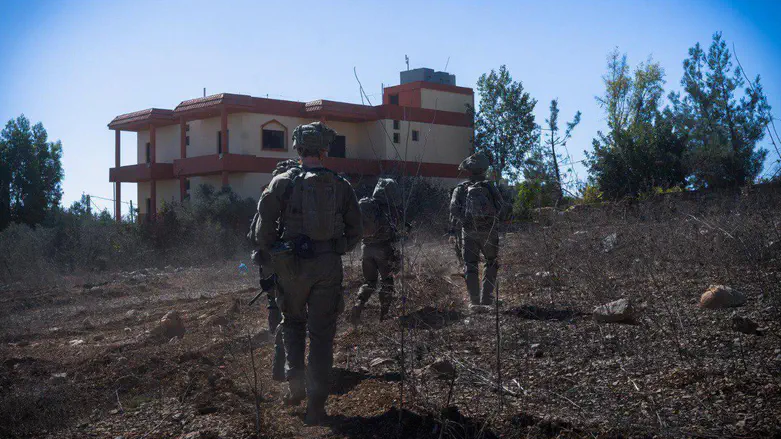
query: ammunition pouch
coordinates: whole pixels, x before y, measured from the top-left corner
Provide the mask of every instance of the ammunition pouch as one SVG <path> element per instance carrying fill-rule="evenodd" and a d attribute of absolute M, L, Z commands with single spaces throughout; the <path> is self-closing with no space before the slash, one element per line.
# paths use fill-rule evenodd
<path fill-rule="evenodd" d="M 272 248 L 270 253 L 272 262 L 271 263 L 275 273 L 283 275 L 295 276 L 298 274 L 299 260 L 313 259 L 318 255 L 328 253 L 333 253 L 343 254 L 343 251 L 340 253 L 339 244 L 343 239 L 320 241 L 315 241 L 305 235 L 301 235 L 289 241 L 277 241 Z"/>

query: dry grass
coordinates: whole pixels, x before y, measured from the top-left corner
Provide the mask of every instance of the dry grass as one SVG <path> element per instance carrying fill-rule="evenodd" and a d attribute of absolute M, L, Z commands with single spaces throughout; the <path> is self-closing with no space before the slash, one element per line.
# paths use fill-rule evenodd
<path fill-rule="evenodd" d="M 255 277 L 237 275 L 238 261 L 207 267 L 128 274 L 108 273 L 85 278 L 60 279 L 59 286 L 46 289 L 8 288 L 3 292 L 0 325 L 5 329 L 0 354 L 5 360 L 0 369 L 0 435 L 16 437 L 114 437 L 171 437 L 197 430 L 214 437 L 252 437 L 255 428 L 246 334 L 257 334 L 264 435 L 268 437 L 631 437 L 769 437 L 781 435 L 781 335 L 778 237 L 781 218 L 777 192 L 688 200 L 664 198 L 646 203 L 577 208 L 564 214 L 542 210 L 534 222 L 515 226 L 503 235 L 499 290 L 504 301 L 500 315 L 503 387 L 501 407 L 496 382 L 494 315 L 469 315 L 462 280 L 451 249 L 438 239 L 411 240 L 405 246 L 404 300 L 396 301 L 395 320 L 377 323 L 379 307 L 375 297 L 364 315 L 365 325 L 355 329 L 340 320 L 332 392 L 327 408 L 333 419 L 325 427 L 303 427 L 303 408 L 281 408 L 279 385 L 270 380 L 271 345 L 264 341 L 265 309 L 243 310 L 222 327 L 203 324 L 209 315 L 224 315 L 237 296 L 248 301 Z M 640 312 L 637 325 L 598 325 L 589 316 L 595 306 L 622 297 L 630 297 Z M 712 283 L 727 284 L 746 293 L 749 303 L 735 310 L 702 310 L 696 305 L 701 293 Z M 170 308 L 182 312 L 188 331 L 183 339 L 169 343 L 146 334 Z M 425 372 L 425 367 L 441 357 L 451 361 L 459 372 L 455 380 L 438 379 Z M 360 285 L 358 253 L 345 257 L 348 304 Z M 746 335 L 730 330 L 733 312 L 759 322 L 763 335 Z M 52 373 L 68 372 L 65 380 L 52 379 Z M 605 238 L 616 233 L 615 245 L 606 245 Z M 86 340 L 80 347 L 68 345 L 74 339 Z M 372 367 L 375 359 L 390 359 Z"/>

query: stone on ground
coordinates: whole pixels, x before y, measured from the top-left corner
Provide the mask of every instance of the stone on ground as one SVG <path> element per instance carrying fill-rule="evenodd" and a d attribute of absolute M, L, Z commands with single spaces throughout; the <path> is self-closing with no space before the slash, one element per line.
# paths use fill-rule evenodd
<path fill-rule="evenodd" d="M 757 323 L 750 319 L 739 316 L 732 316 L 732 329 L 737 332 L 740 332 L 746 334 L 753 335 L 757 334 L 759 326 Z"/>
<path fill-rule="evenodd" d="M 711 285 L 702 295 L 700 299 L 700 306 L 704 308 L 716 309 L 741 306 L 746 303 L 746 298 L 744 294 L 727 286 L 721 285 Z"/>
<path fill-rule="evenodd" d="M 159 329 L 161 334 L 167 339 L 175 337 L 181 338 L 185 333 L 185 328 L 182 319 L 177 311 L 170 311 L 161 319 Z"/>
<path fill-rule="evenodd" d="M 633 323 L 635 320 L 635 314 L 630 300 L 626 298 L 624 298 L 596 307 L 593 312 L 593 317 L 596 322 L 601 323 Z"/>

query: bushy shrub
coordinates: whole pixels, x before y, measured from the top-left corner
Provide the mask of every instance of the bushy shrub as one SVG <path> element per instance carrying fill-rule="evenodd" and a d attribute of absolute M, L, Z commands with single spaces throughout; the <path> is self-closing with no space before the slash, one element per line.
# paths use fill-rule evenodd
<path fill-rule="evenodd" d="M 536 180 L 526 180 L 517 186 L 517 190 L 515 198 L 513 202 L 513 218 L 520 220 L 529 219 L 534 209 L 544 207 L 552 206 L 554 202 L 554 198 L 546 184 Z"/>
<path fill-rule="evenodd" d="M 69 209 L 56 209 L 50 212 L 42 224 L 34 228 L 24 225 L 12 224 L 0 232 L 0 283 L 22 282 L 31 284 L 53 280 L 63 273 L 86 272 L 123 269 L 130 270 L 150 265 L 197 264 L 213 260 L 217 257 L 230 258 L 241 252 L 249 254 L 249 246 L 245 236 L 256 207 L 255 200 L 241 199 L 229 189 L 215 190 L 208 186 L 201 186 L 192 201 L 182 203 L 163 203 L 156 221 L 141 223 L 116 223 L 106 211 L 95 214 L 78 202 Z"/>

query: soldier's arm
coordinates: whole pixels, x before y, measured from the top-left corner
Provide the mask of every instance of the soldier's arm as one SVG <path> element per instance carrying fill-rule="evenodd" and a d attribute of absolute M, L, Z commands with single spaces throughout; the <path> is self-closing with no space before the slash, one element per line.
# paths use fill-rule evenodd
<path fill-rule="evenodd" d="M 278 238 L 277 222 L 281 215 L 282 197 L 287 186 L 290 183 L 288 179 L 282 178 L 274 178 L 262 194 L 258 206 L 258 220 L 256 224 L 255 235 L 255 242 L 266 255 L 272 247 L 274 243 Z"/>
<path fill-rule="evenodd" d="M 343 249 L 345 253 L 353 249 L 360 241 L 363 233 L 361 213 L 356 195 L 352 187 L 349 183 L 345 182 L 345 190 L 347 191 L 344 218 L 345 229 L 344 234 L 345 248 Z"/>
<path fill-rule="evenodd" d="M 463 210 L 461 193 L 463 190 L 462 186 L 457 186 L 453 192 L 451 197 L 450 206 L 450 213 L 454 221 L 463 221 Z"/>

